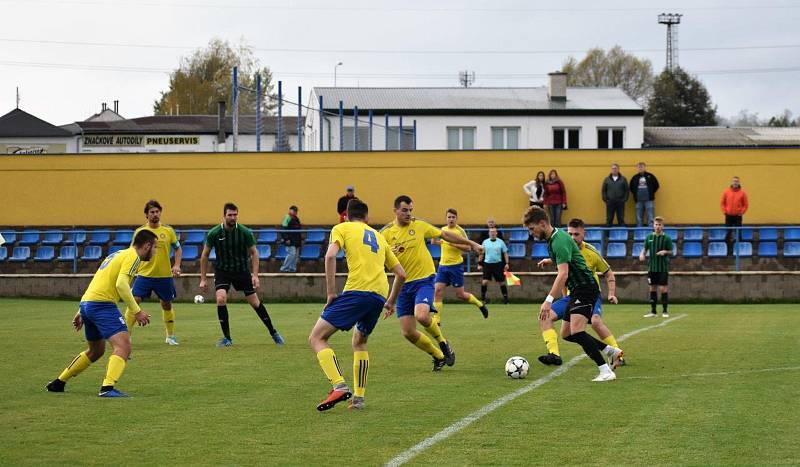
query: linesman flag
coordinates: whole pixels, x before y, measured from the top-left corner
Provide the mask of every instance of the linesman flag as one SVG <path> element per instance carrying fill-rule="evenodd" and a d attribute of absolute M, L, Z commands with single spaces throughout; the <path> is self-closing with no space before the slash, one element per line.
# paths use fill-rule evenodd
<path fill-rule="evenodd" d="M 517 286 L 521 285 L 521 283 L 520 279 L 511 272 L 506 270 L 505 275 L 506 281 L 506 285 L 511 286 Z"/>

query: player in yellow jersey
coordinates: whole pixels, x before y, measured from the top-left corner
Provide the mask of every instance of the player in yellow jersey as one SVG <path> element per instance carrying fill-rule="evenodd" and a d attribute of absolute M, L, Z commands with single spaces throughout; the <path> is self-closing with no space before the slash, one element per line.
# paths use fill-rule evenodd
<path fill-rule="evenodd" d="M 338 330 L 346 331 L 355 326 L 352 338 L 352 347 L 354 352 L 353 375 L 355 386 L 355 395 L 350 404 L 350 409 L 363 409 L 369 362 L 367 347 L 368 337 L 376 325 L 382 309 L 394 310 L 396 299 L 405 280 L 405 272 L 383 237 L 368 225 L 368 206 L 362 200 L 354 199 L 347 204 L 346 210 L 348 222 L 338 224 L 331 231 L 329 246 L 325 256 L 325 266 L 327 297 L 326 304 L 309 337 L 309 344 L 316 355 L 323 371 L 333 387 L 325 400 L 318 404 L 317 409 L 323 411 L 333 408 L 337 403 L 349 399 L 353 395 L 345 381 L 334 352 L 328 344 L 329 338 Z M 344 250 L 349 273 L 343 293 L 337 297 L 335 277 L 338 250 Z M 390 294 L 385 268 L 391 270 L 395 276 Z"/>
<path fill-rule="evenodd" d="M 175 335 L 175 313 L 172 303 L 176 297 L 176 291 L 173 277 L 180 277 L 181 270 L 182 248 L 173 227 L 161 224 L 162 207 L 158 201 L 150 200 L 145 204 L 144 211 L 148 223 L 136 229 L 134 235 L 140 231 L 145 230 L 152 231 L 157 237 L 157 245 L 152 260 L 142 265 L 132 287 L 132 292 L 137 303 L 140 303 L 154 292 L 159 297 L 166 333 L 165 342 L 170 345 L 178 345 Z M 125 321 L 131 333 L 135 319 L 135 312 L 129 308 L 125 312 Z M 174 249 L 174 265 L 170 265 L 170 252 Z"/>
<path fill-rule="evenodd" d="M 587 266 L 593 273 L 599 288 L 600 282 L 598 274 L 602 274 L 605 278 L 608 291 L 608 301 L 613 304 L 617 304 L 615 276 L 609 265 L 598 251 L 591 245 L 584 241 L 585 233 L 585 226 L 583 220 L 575 218 L 568 223 L 568 232 L 578 246 Z M 549 365 L 560 365 L 562 361 L 560 355 L 556 333 L 554 329 L 554 322 L 563 319 L 569 300 L 569 295 L 556 300 L 552 305 L 549 315 L 541 318 L 539 322 L 542 335 L 549 353 L 539 357 L 540 362 Z M 614 336 L 602 320 L 602 297 L 598 297 L 592 311 L 591 325 L 603 343 L 598 343 L 598 347 L 609 359 L 609 365 L 614 369 L 625 364 L 624 357 Z M 561 337 L 565 338 L 569 336 L 569 329 L 566 321 L 562 321 Z M 538 263 L 540 268 L 553 262 L 549 259 L 544 259 Z"/>
<path fill-rule="evenodd" d="M 469 246 L 474 250 L 479 252 L 483 249 L 476 243 L 453 233 L 441 230 L 424 221 L 412 217 L 413 203 L 410 197 L 402 194 L 394 200 L 395 221 L 385 226 L 381 232 L 400 262 L 406 272 L 407 280 L 400 293 L 396 310 L 403 336 L 410 342 L 433 357 L 433 371 L 440 371 L 445 364 L 452 366 L 455 362 L 455 354 L 440 329 L 438 320 L 432 319 L 431 312 L 437 311 L 433 305 L 435 267 L 426 243 L 433 238 L 441 238 L 449 243 Z M 429 338 L 417 330 L 418 321 L 429 335 L 440 345 L 438 349 Z"/>
<path fill-rule="evenodd" d="M 106 345 L 105 340 L 109 341 L 113 348 L 113 354 L 109 359 L 107 370 L 99 393 L 99 397 L 127 397 L 124 393 L 113 388 L 124 371 L 131 349 L 129 334 L 125 321 L 116 304 L 121 299 L 130 308 L 136 310 L 136 321 L 142 326 L 148 324 L 150 316 L 139 308 L 131 292 L 130 285 L 136 275 L 141 263 L 150 260 L 156 247 L 156 236 L 152 232 L 145 230 L 135 234 L 131 247 L 111 254 L 102 262 L 81 299 L 79 312 L 73 317 L 72 324 L 76 331 L 83 327 L 89 348 L 75 357 L 56 379 L 47 384 L 46 389 L 51 392 L 64 392 L 66 382 L 79 374 L 104 354 Z"/>
<path fill-rule="evenodd" d="M 488 318 L 489 311 L 483 302 L 464 290 L 464 282 L 463 253 L 471 250 L 470 246 L 464 245 L 452 244 L 446 241 L 433 240 L 441 244 L 441 256 L 435 280 L 434 307 L 438 311 L 436 319 L 440 319 L 443 307 L 443 298 L 446 286 L 454 287 L 456 297 L 463 301 L 473 304 L 480 310 L 484 318 Z M 440 230 L 449 232 L 467 239 L 467 233 L 457 223 L 458 214 L 455 208 L 449 208 L 446 212 L 446 225 Z"/>

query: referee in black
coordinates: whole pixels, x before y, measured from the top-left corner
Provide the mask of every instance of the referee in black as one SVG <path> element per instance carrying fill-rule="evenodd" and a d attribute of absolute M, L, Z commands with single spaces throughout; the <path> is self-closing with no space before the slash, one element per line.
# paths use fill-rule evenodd
<path fill-rule="evenodd" d="M 651 312 L 643 316 L 647 318 L 657 316 L 656 310 L 657 304 L 657 289 L 661 293 L 662 315 L 665 318 L 669 317 L 668 310 L 668 283 L 669 261 L 673 253 L 673 241 L 664 231 L 664 217 L 656 216 L 653 221 L 654 232 L 647 236 L 642 251 L 639 256 L 639 261 L 645 261 L 647 252 L 649 252 L 648 265 L 649 300 L 651 307 Z"/>
<path fill-rule="evenodd" d="M 223 209 L 224 219 L 222 223 L 210 229 L 207 233 L 200 261 L 200 280 L 199 287 L 202 292 L 207 292 L 206 276 L 211 249 L 215 250 L 216 258 L 214 262 L 214 280 L 216 292 L 217 313 L 224 337 L 218 342 L 217 347 L 232 346 L 229 324 L 229 316 L 227 308 L 227 295 L 231 286 L 244 293 L 247 301 L 267 328 L 274 342 L 279 345 L 284 345 L 284 339 L 274 327 L 267 311 L 256 292 L 260 285 L 258 276 L 259 260 L 255 238 L 251 230 L 245 226 L 238 223 L 238 207 L 230 202 L 225 204 Z"/>

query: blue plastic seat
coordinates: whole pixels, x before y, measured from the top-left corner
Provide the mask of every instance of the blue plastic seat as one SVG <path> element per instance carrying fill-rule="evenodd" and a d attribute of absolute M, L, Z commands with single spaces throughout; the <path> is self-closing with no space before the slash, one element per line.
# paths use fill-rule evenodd
<path fill-rule="evenodd" d="M 321 248 L 321 244 L 306 244 L 301 247 L 300 254 L 300 260 L 317 260 L 320 258 Z"/>
<path fill-rule="evenodd" d="M 686 228 L 683 233 L 683 240 L 686 242 L 698 242 L 703 240 L 703 228 Z"/>
<path fill-rule="evenodd" d="M 95 245 L 90 245 L 85 248 L 80 260 L 89 261 L 95 261 L 100 259 L 102 255 L 102 247 Z"/>
<path fill-rule="evenodd" d="M 0 246 L 0 261 L 4 261 L 6 260 L 8 255 L 8 251 L 6 247 L 2 246 Z"/>
<path fill-rule="evenodd" d="M 103 245 L 107 244 L 110 240 L 110 232 L 106 231 L 93 231 L 90 235 L 89 244 L 97 246 L 98 245 Z"/>
<path fill-rule="evenodd" d="M 631 256 L 637 259 L 644 248 L 644 244 L 640 242 L 638 243 L 634 243 L 632 246 Z"/>
<path fill-rule="evenodd" d="M 278 237 L 277 231 L 273 230 L 269 230 L 265 231 L 258 231 L 257 242 L 259 244 L 271 244 L 276 242 Z"/>
<path fill-rule="evenodd" d="M 587 229 L 584 238 L 585 241 L 590 242 L 598 242 L 602 241 L 603 234 L 603 230 L 593 229 Z"/>
<path fill-rule="evenodd" d="M 308 232 L 306 236 L 305 243 L 310 244 L 315 244 L 313 243 L 319 244 L 324 243 L 326 236 L 326 231 L 313 230 Z"/>
<path fill-rule="evenodd" d="M 753 252 L 752 243 L 748 242 L 739 242 L 734 245 L 733 249 L 734 251 L 734 255 L 738 255 L 740 257 L 752 257 Z"/>
<path fill-rule="evenodd" d="M 182 241 L 182 245 L 193 245 L 202 244 L 205 239 L 205 232 L 197 230 L 193 230 L 186 233 L 185 239 Z"/>
<path fill-rule="evenodd" d="M 618 228 L 613 228 L 609 230 L 608 238 L 609 242 L 623 242 L 627 241 L 628 237 L 628 232 L 627 228 L 621 227 L 616 227 Z"/>
<path fill-rule="evenodd" d="M 665 235 L 666 234 L 674 241 L 678 239 L 679 231 L 678 229 L 674 228 L 668 228 L 664 229 L 664 231 Z"/>
<path fill-rule="evenodd" d="M 753 229 L 748 227 L 744 227 L 739 229 L 739 239 L 740 241 L 744 241 L 751 242 L 753 239 Z"/>
<path fill-rule="evenodd" d="M 110 255 L 118 251 L 120 251 L 128 248 L 130 246 L 126 245 L 111 245 L 108 249 L 108 255 Z"/>
<path fill-rule="evenodd" d="M 529 236 L 529 232 L 525 229 L 514 229 L 510 231 L 510 236 L 508 240 L 510 242 L 519 242 L 523 243 L 527 241 Z"/>
<path fill-rule="evenodd" d="M 59 251 L 59 254 L 57 258 L 58 261 L 72 261 L 76 259 L 77 249 L 75 246 L 62 246 Z"/>
<path fill-rule="evenodd" d="M 211 249 L 209 253 L 209 260 L 211 261 L 215 261 L 216 259 L 216 249 L 214 248 L 215 249 Z"/>
<path fill-rule="evenodd" d="M 524 243 L 511 243 L 508 248 L 509 249 L 508 254 L 510 259 L 520 259 L 525 258 L 526 254 L 526 248 Z"/>
<path fill-rule="evenodd" d="M 603 244 L 600 242 L 586 242 L 593 246 L 602 256 L 603 250 Z"/>
<path fill-rule="evenodd" d="M 783 251 L 784 257 L 790 257 L 794 258 L 796 257 L 800 257 L 800 242 L 796 242 L 792 241 L 793 242 L 785 242 L 784 244 Z"/>
<path fill-rule="evenodd" d="M 114 232 L 113 245 L 131 245 L 133 236 L 133 231 L 129 230 L 118 230 Z"/>
<path fill-rule="evenodd" d="M 337 253 L 336 258 L 337 260 L 341 260 L 345 258 L 345 250 L 340 248 Z"/>
<path fill-rule="evenodd" d="M 39 241 L 40 232 L 37 230 L 24 230 L 17 242 L 17 246 L 28 246 L 37 244 Z"/>
<path fill-rule="evenodd" d="M 441 246 L 437 244 L 427 244 L 428 249 L 433 259 L 436 260 L 440 259 L 441 255 Z"/>
<path fill-rule="evenodd" d="M 63 232 L 59 230 L 51 230 L 43 232 L 42 245 L 57 245 L 61 243 L 63 239 Z"/>
<path fill-rule="evenodd" d="M 13 231 L 2 231 L 0 233 L 3 237 L 6 243 L 6 244 L 10 245 L 16 242 L 17 237 L 17 233 Z"/>
<path fill-rule="evenodd" d="M 548 250 L 547 243 L 543 242 L 535 242 L 532 249 L 531 254 L 531 258 L 535 259 L 539 259 L 548 258 L 549 254 Z"/>
<path fill-rule="evenodd" d="M 627 255 L 627 251 L 626 244 L 621 242 L 609 242 L 607 246 L 607 252 L 606 257 L 614 259 L 623 258 Z"/>
<path fill-rule="evenodd" d="M 708 256 L 717 258 L 720 257 L 726 257 L 728 252 L 727 244 L 721 240 L 716 242 L 709 242 L 708 247 Z"/>
<path fill-rule="evenodd" d="M 772 258 L 777 257 L 778 250 L 777 246 L 777 242 L 765 242 L 761 241 L 763 242 L 759 242 L 757 253 L 758 257 L 768 257 Z"/>
<path fill-rule="evenodd" d="M 285 245 L 282 244 L 278 246 L 278 247 L 273 258 L 279 261 L 284 261 L 287 255 L 287 254 Z"/>
<path fill-rule="evenodd" d="M 783 234 L 784 241 L 800 241 L 800 228 L 796 228 L 792 227 L 794 228 L 786 228 L 784 231 L 784 236 Z"/>
<path fill-rule="evenodd" d="M 181 248 L 182 252 L 182 261 L 194 261 L 198 259 L 199 255 L 199 249 L 197 245 L 189 245 L 183 246 L 182 244 Z"/>
<path fill-rule="evenodd" d="M 55 248 L 50 245 L 44 245 L 37 248 L 37 249 L 33 259 L 37 262 L 43 262 L 52 261 L 55 257 Z"/>
<path fill-rule="evenodd" d="M 699 258 L 703 256 L 702 246 L 702 242 L 683 242 L 683 252 L 682 256 L 686 258 Z"/>
<path fill-rule="evenodd" d="M 759 228 L 759 241 L 778 241 L 778 229 L 771 227 Z"/>
<path fill-rule="evenodd" d="M 268 260 L 272 253 L 271 245 L 267 245 L 257 244 L 256 247 L 258 253 L 259 259 L 260 260 Z"/>
<path fill-rule="evenodd" d="M 80 245 L 86 242 L 87 235 L 86 232 L 78 232 L 72 231 L 66 233 L 64 239 L 63 243 L 70 245 Z"/>
<path fill-rule="evenodd" d="M 13 249 L 11 257 L 8 258 L 9 261 L 14 262 L 24 262 L 30 259 L 31 255 L 30 247 L 26 246 L 18 246 Z"/>
<path fill-rule="evenodd" d="M 711 228 L 708 232 L 708 237 L 709 241 L 723 241 L 727 238 L 728 230 L 723 228 Z"/>
<path fill-rule="evenodd" d="M 637 228 L 633 229 L 634 234 L 633 235 L 633 240 L 636 242 L 643 242 L 646 238 L 648 234 L 652 231 L 651 229 L 639 227 L 640 228 Z"/>

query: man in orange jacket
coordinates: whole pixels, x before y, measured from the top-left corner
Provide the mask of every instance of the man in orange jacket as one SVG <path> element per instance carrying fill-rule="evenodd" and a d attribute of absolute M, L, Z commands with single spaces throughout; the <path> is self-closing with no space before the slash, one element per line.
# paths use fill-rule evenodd
<path fill-rule="evenodd" d="M 720 207 L 725 216 L 725 223 L 726 227 L 741 227 L 742 223 L 742 218 L 749 206 L 747 195 L 740 185 L 740 180 L 738 176 L 734 176 L 731 184 L 723 193 L 720 202 Z M 732 240 L 734 230 L 729 230 L 726 239 L 729 247 L 729 251 L 732 251 Z"/>

